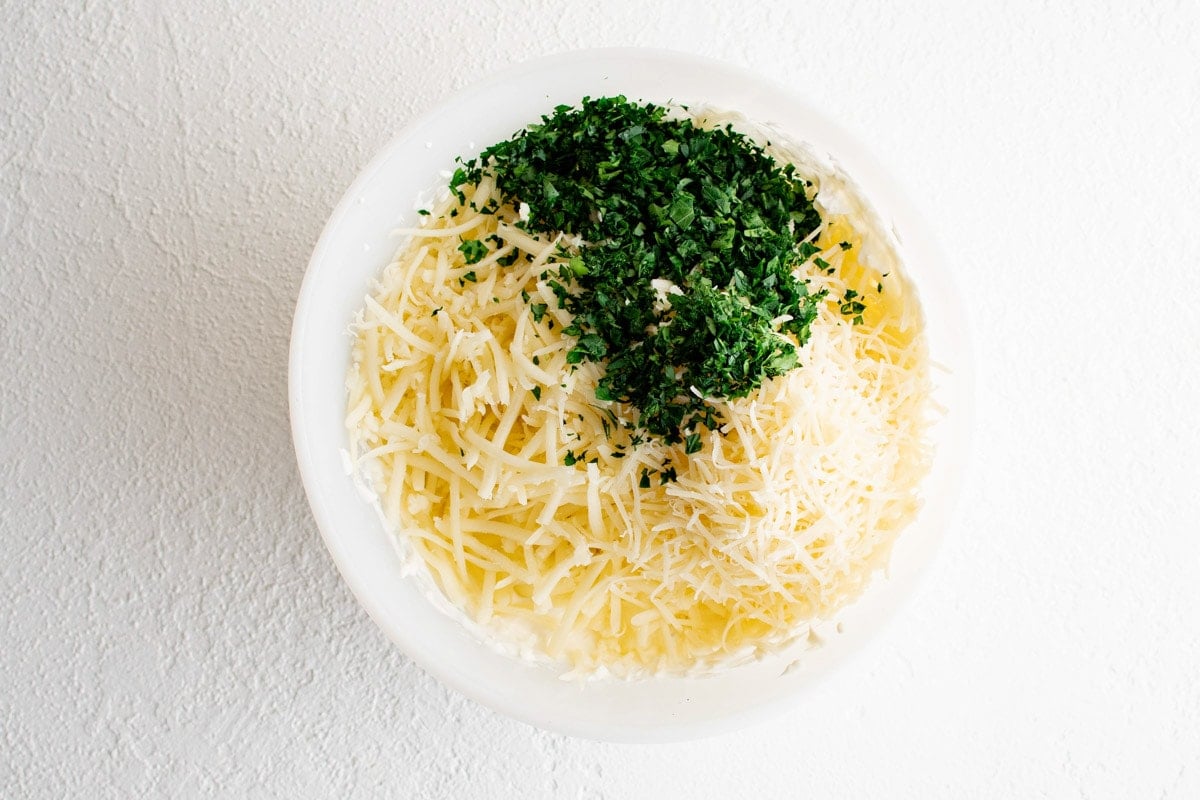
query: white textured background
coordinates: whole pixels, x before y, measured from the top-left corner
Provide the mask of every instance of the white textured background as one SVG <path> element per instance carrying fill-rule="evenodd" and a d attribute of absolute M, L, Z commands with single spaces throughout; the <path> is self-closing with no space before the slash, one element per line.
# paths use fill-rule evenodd
<path fill-rule="evenodd" d="M 549 2 L 291 2 L 2 3 L 0 21 L 0 798 L 217 796 L 498 798 L 783 797 L 1200 798 L 1200 35 L 1200 10 L 1191 2 L 1026 3 L 786 3 L 590 3 L 577 12 Z M 777 77 L 860 136 L 935 223 L 960 276 L 979 356 L 978 458 L 961 519 L 915 601 L 876 645 L 809 695 L 801 711 L 731 736 L 683 745 L 631 747 L 562 739 L 501 718 L 438 686 L 387 643 L 341 583 L 311 521 L 294 465 L 286 418 L 285 368 L 291 310 L 309 253 L 331 208 L 359 169 L 407 120 L 486 71 L 553 50 L 614 44 L 668 46 L 717 57 Z"/>

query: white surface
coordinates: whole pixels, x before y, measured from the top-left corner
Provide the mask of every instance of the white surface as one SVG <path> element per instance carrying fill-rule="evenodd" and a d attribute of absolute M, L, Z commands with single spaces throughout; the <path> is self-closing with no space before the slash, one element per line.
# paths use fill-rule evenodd
<path fill-rule="evenodd" d="M 536 59 L 469 87 L 407 128 L 365 168 L 338 204 L 315 249 L 298 300 L 289 359 L 290 413 L 302 479 L 316 520 L 343 577 L 378 624 L 417 663 L 454 689 L 510 716 L 558 732 L 609 741 L 636 742 L 676 741 L 727 732 L 792 707 L 797 694 L 843 663 L 883 628 L 915 590 L 920 576 L 940 542 L 958 499 L 967 455 L 973 384 L 962 310 L 949 267 L 935 245 L 934 233 L 857 143 L 814 110 L 759 76 L 706 59 L 653 49 L 607 48 Z M 428 597 L 439 592 L 427 575 L 414 575 L 375 504 L 366 500 L 360 482 L 346 472 L 346 375 L 350 370 L 350 323 L 362 309 L 364 295 L 397 250 L 396 228 L 420 224 L 413 201 L 441 183 L 456 157 L 468 158 L 560 105 L 607 93 L 656 102 L 709 103 L 802 135 L 821 160 L 833 159 L 859 183 L 855 189 L 875 205 L 867 234 L 883 249 L 895 234 L 904 240 L 908 276 L 920 289 L 931 360 L 938 365 L 932 401 L 945 410 L 929 437 L 938 449 L 934 467 L 922 487 L 927 502 L 893 550 L 886 581 L 877 581 L 866 596 L 810 633 L 824 643 L 817 649 L 805 643 L 703 679 L 562 681 L 561 669 L 500 656 L 484 642 L 489 635 Z M 834 180 L 821 180 L 825 192 Z"/>
<path fill-rule="evenodd" d="M 629 1 L 567 13 L 553 4 L 379 3 L 352 13 L 302 0 L 284 4 L 4 5 L 0 15 L 0 392 L 0 795 L 7 797 L 247 796 L 554 797 L 1195 797 L 1200 795 L 1200 500 L 1197 479 L 1200 324 L 1194 301 L 1200 236 L 1200 16 L 1193 4 L 1094 3 L 1075 9 L 1029 4 L 928 3 L 911 13 L 884 4 L 714 5 L 707 12 Z M 914 602 L 876 645 L 811 693 L 800 711 L 735 735 L 684 745 L 604 746 L 532 731 L 444 690 L 399 655 L 352 600 L 322 547 L 296 479 L 285 413 L 285 364 L 290 313 L 303 267 L 324 219 L 359 167 L 410 118 L 485 71 L 540 52 L 608 44 L 681 46 L 781 77 L 860 137 L 942 227 L 945 247 L 958 264 L 980 362 L 978 452 L 964 516 Z"/>

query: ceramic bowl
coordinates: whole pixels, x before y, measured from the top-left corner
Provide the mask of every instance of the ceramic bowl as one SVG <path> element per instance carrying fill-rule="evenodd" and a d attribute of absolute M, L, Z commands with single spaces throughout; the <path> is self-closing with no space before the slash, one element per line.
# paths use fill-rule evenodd
<path fill-rule="evenodd" d="M 604 740 L 663 741 L 698 737 L 732 729 L 773 712 L 796 707 L 806 687 L 844 662 L 902 606 L 949 523 L 966 461 L 971 405 L 971 375 L 965 323 L 950 274 L 932 231 L 867 152 L 819 111 L 771 81 L 730 66 L 679 53 L 634 49 L 574 52 L 528 63 L 485 79 L 411 123 L 362 172 L 334 211 L 313 253 L 296 308 L 290 358 L 290 410 L 298 462 L 313 513 L 338 569 L 368 613 L 409 657 L 446 684 L 493 709 L 549 730 Z M 348 328 L 372 282 L 399 246 L 391 230 L 415 223 L 418 200 L 444 181 L 457 156 L 472 157 L 484 146 L 506 138 L 560 104 L 577 104 L 582 97 L 617 94 L 644 101 L 708 104 L 741 112 L 750 119 L 774 125 L 831 156 L 857 181 L 900 238 L 909 271 L 925 311 L 932 360 L 938 364 L 936 398 L 948 411 L 932 432 L 937 449 L 933 470 L 924 485 L 924 510 L 897 543 L 889 569 L 860 600 L 838 616 L 841 632 L 803 655 L 772 657 L 705 678 L 563 681 L 553 668 L 525 663 L 497 653 L 429 601 L 420 581 L 408 575 L 378 514 L 346 471 L 345 382 L 352 347 Z"/>

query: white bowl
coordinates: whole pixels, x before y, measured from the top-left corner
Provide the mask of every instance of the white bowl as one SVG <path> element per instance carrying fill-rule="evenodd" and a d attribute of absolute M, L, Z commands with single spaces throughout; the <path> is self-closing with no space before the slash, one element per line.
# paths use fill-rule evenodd
<path fill-rule="evenodd" d="M 616 741 L 663 741 L 693 738 L 728 730 L 790 705 L 814 679 L 834 668 L 882 626 L 912 591 L 920 568 L 928 561 L 950 519 L 966 462 L 971 399 L 967 331 L 949 272 L 927 228 L 864 150 L 821 114 L 768 81 L 726 65 L 678 53 L 636 49 L 611 49 L 570 53 L 525 64 L 483 81 L 412 123 L 360 174 L 332 215 L 311 258 L 296 308 L 290 358 L 290 410 L 299 466 L 315 518 L 339 570 L 371 617 L 412 659 L 449 686 L 494 709 L 537 726 L 569 734 Z M 561 103 L 576 104 L 582 97 L 619 94 L 644 101 L 704 103 L 739 111 L 754 121 L 771 123 L 833 157 L 855 178 L 898 233 L 926 314 L 931 358 L 951 371 L 935 375 L 937 400 L 950 411 L 933 432 L 937 449 L 933 471 L 924 485 L 925 505 L 917 521 L 899 538 L 888 575 L 839 616 L 843 632 L 810 652 L 795 668 L 785 671 L 790 659 L 769 658 L 716 676 L 635 681 L 599 680 L 583 684 L 561 680 L 553 670 L 504 657 L 480 642 L 428 600 L 414 578 L 403 576 L 401 561 L 373 506 L 365 500 L 344 468 L 346 384 L 351 348 L 348 326 L 374 279 L 399 245 L 389 232 L 400 224 L 414 224 L 416 199 L 443 181 L 456 156 L 473 156 L 483 147 L 506 138 Z"/>

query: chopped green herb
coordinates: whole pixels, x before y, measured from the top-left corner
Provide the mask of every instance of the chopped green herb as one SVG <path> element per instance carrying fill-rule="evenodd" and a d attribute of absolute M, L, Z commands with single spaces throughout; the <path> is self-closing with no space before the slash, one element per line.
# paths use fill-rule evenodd
<path fill-rule="evenodd" d="M 766 380 L 799 366 L 798 347 L 806 342 L 824 292 L 813 292 L 796 273 L 801 264 L 821 251 L 808 240 L 821 222 L 810 195 L 810 183 L 770 158 L 760 146 L 730 128 L 700 129 L 689 120 L 672 118 L 664 107 L 613 97 L 583 100 L 579 107 L 560 106 L 540 122 L 489 148 L 454 173 L 451 190 L 491 174 L 505 202 L 528 204 L 527 231 L 569 231 L 587 243 L 575 249 L 563 248 L 542 279 L 572 320 L 563 331 L 577 340 L 565 357 L 571 366 L 594 361 L 605 367 L 595 390 L 598 401 L 630 403 L 637 411 L 637 429 L 668 444 L 684 442 L 687 453 L 698 452 L 704 439 L 693 428 L 717 429 L 722 421 L 715 402 L 747 396 Z M 662 300 L 652 283 L 660 279 L 678 288 Z M 530 304 L 535 322 L 541 322 L 548 310 L 545 303 Z"/>
<path fill-rule="evenodd" d="M 530 390 L 536 400 L 540 402 L 542 391 L 541 386 L 535 386 Z"/>
<path fill-rule="evenodd" d="M 465 194 L 458 188 L 464 183 L 468 182 L 469 179 L 466 171 L 461 168 L 457 168 L 453 174 L 450 183 L 450 188 L 460 203 L 465 202 Z"/>
<path fill-rule="evenodd" d="M 842 250 L 847 251 L 852 248 L 852 244 L 847 241 L 842 241 L 838 243 Z"/>
<path fill-rule="evenodd" d="M 465 260 L 467 264 L 475 264 L 485 257 L 488 251 L 487 245 L 482 241 L 474 239 L 464 239 L 458 248 L 464 255 Z"/>
<path fill-rule="evenodd" d="M 853 290 L 847 290 L 844 295 L 843 301 L 840 305 L 840 311 L 843 315 L 855 317 L 854 324 L 862 324 L 862 312 L 865 311 L 865 304 L 854 298 L 858 298 L 858 293 Z"/>
<path fill-rule="evenodd" d="M 650 479 L 648 470 L 644 468 L 641 472 L 639 483 L 639 488 L 646 489 L 650 488 Z"/>
<path fill-rule="evenodd" d="M 578 460 L 582 457 L 578 458 L 576 456 L 572 451 L 568 451 L 564 457 L 564 465 L 568 466 L 572 466 L 576 464 Z"/>
<path fill-rule="evenodd" d="M 476 272 L 472 270 L 464 274 L 461 278 L 462 281 L 473 282 L 477 282 L 477 277 Z"/>
<path fill-rule="evenodd" d="M 429 216 L 431 212 L 427 209 L 419 209 L 418 208 L 417 213 L 422 216 Z"/>
<path fill-rule="evenodd" d="M 431 312 L 431 317 L 436 317 L 442 309 L 442 307 L 438 307 Z"/>

